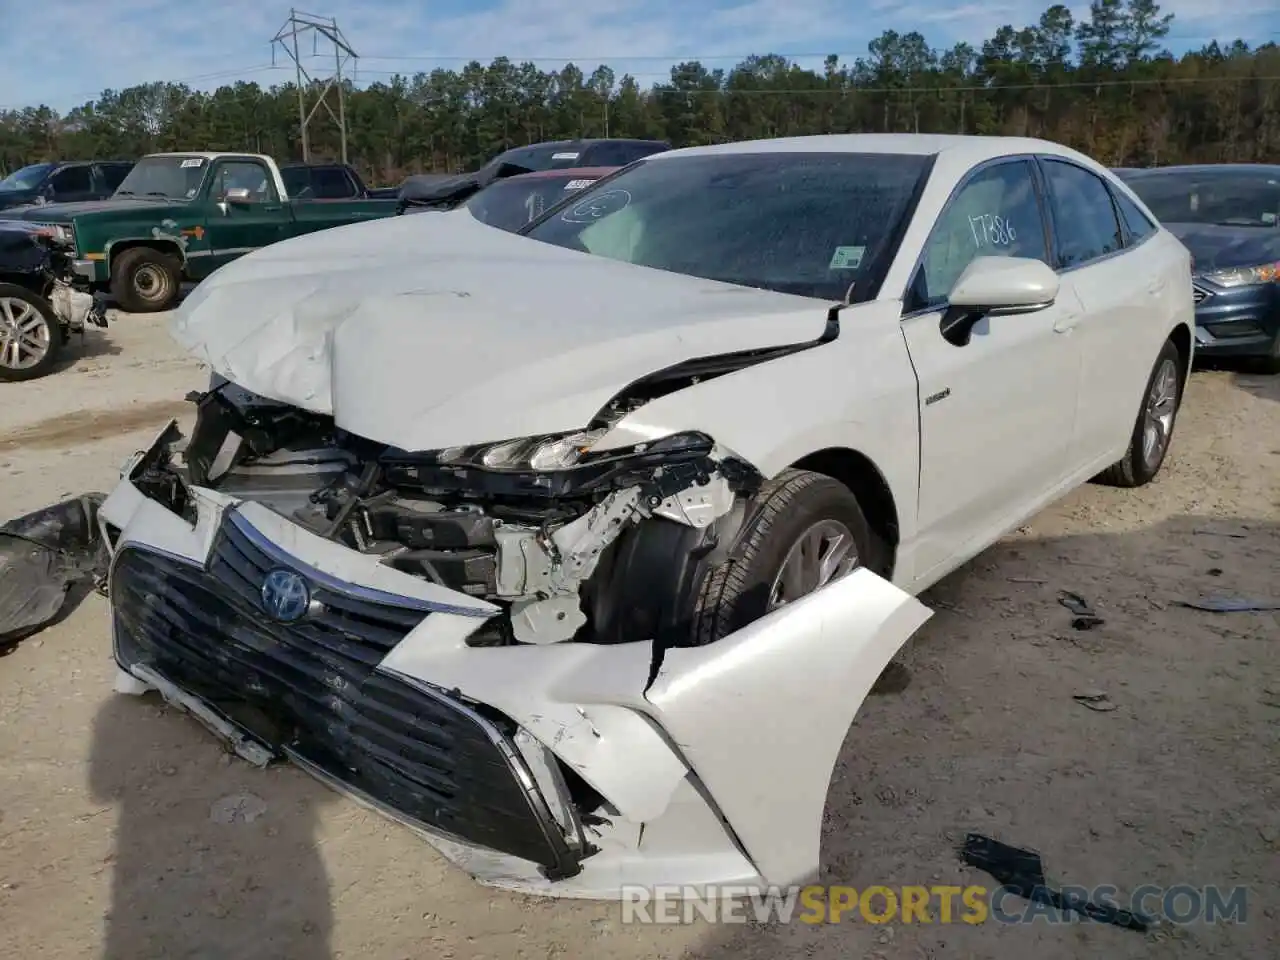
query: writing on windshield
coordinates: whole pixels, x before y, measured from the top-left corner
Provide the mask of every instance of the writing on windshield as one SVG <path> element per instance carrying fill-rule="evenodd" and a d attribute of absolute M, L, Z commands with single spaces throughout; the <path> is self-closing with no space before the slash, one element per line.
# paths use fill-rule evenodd
<path fill-rule="evenodd" d="M 915 187 L 929 163 L 925 156 L 879 154 L 762 152 L 677 156 L 662 154 L 642 160 L 601 184 L 584 189 L 574 202 L 528 227 L 527 235 L 537 240 L 625 262 L 711 280 L 835 301 L 858 295 L 858 286 L 896 233 L 897 226 L 908 213 Z"/>
<path fill-rule="evenodd" d="M 209 164 L 206 158 L 189 156 L 145 157 L 137 163 L 117 189 L 115 197 L 158 197 L 173 200 L 191 200 L 198 194 Z"/>

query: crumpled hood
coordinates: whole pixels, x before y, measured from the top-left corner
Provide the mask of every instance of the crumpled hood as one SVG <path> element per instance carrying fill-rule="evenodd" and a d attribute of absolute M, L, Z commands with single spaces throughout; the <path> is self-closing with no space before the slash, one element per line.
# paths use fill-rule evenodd
<path fill-rule="evenodd" d="M 823 332 L 829 306 L 819 301 L 687 277 L 558 248 L 481 224 L 464 209 L 427 216 L 398 217 L 327 230 L 269 246 L 217 270 L 185 301 L 170 325 L 174 338 L 227 379 L 260 395 L 334 417 L 338 426 L 369 439 L 415 451 L 583 428 L 619 389 L 645 375 L 688 359 L 814 340 Z"/>

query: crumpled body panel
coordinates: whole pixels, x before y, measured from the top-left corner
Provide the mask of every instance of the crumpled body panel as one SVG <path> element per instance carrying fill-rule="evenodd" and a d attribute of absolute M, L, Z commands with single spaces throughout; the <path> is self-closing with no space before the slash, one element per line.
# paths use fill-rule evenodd
<path fill-rule="evenodd" d="M 328 230 L 270 246 L 223 267 L 200 285 L 184 303 L 170 325 L 174 338 L 222 376 L 262 396 L 335 418 L 336 425 L 360 436 L 413 451 L 580 429 L 620 390 L 639 377 L 693 358 L 814 341 L 824 330 L 828 305 L 808 299 L 709 281 L 594 257 L 520 237 L 480 223 L 465 211 L 389 219 Z M 504 282 L 494 286 L 495 266 Z"/>
<path fill-rule="evenodd" d="M 102 518 L 118 527 L 112 587 L 115 650 L 123 691 L 155 690 L 192 713 L 254 763 L 286 757 L 332 785 L 411 827 L 483 883 L 544 895 L 615 898 L 624 884 L 802 883 L 817 872 L 823 807 L 836 755 L 866 694 L 890 659 L 930 614 L 924 606 L 875 574 L 862 569 L 706 647 L 666 650 L 651 683 L 655 652 L 649 642 L 468 647 L 466 640 L 493 613 L 484 602 L 388 568 L 374 559 L 325 540 L 260 506 L 194 487 L 197 514 L 193 525 L 145 496 L 126 479 L 102 506 Z M 282 568 L 307 578 L 325 613 L 295 625 L 270 623 L 256 597 L 265 572 Z M 224 706 L 239 695 L 301 733 L 291 739 Z M 181 633 L 164 622 L 166 604 L 181 611 Z M 360 603 L 360 620 L 341 618 Z"/>
<path fill-rule="evenodd" d="M 0 649 L 52 623 L 61 612 L 71 590 L 84 586 L 105 573 L 106 553 L 98 534 L 97 512 L 103 499 L 103 494 L 85 494 L 12 520 L 0 527 Z"/>

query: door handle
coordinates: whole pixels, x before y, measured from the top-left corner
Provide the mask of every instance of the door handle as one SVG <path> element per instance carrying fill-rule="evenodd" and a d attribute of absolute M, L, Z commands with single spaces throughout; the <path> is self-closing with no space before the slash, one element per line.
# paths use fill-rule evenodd
<path fill-rule="evenodd" d="M 1058 333 L 1066 333 L 1071 331 L 1077 324 L 1081 315 L 1075 312 L 1061 314 L 1053 324 L 1053 330 Z"/>

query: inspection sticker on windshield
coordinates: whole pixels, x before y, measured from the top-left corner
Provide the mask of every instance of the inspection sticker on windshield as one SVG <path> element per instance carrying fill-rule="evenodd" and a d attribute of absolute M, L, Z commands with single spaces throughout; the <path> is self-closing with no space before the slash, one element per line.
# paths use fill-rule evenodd
<path fill-rule="evenodd" d="M 840 246 L 835 249 L 828 268 L 832 270 L 851 269 L 859 269 L 865 252 L 865 246 Z"/>
<path fill-rule="evenodd" d="M 181 164 L 181 168 L 197 168 L 203 165 L 204 159 L 202 158 L 189 158 L 183 160 Z"/>
<path fill-rule="evenodd" d="M 593 179 L 574 179 L 567 182 L 564 188 L 566 191 L 582 189 L 595 182 Z"/>

